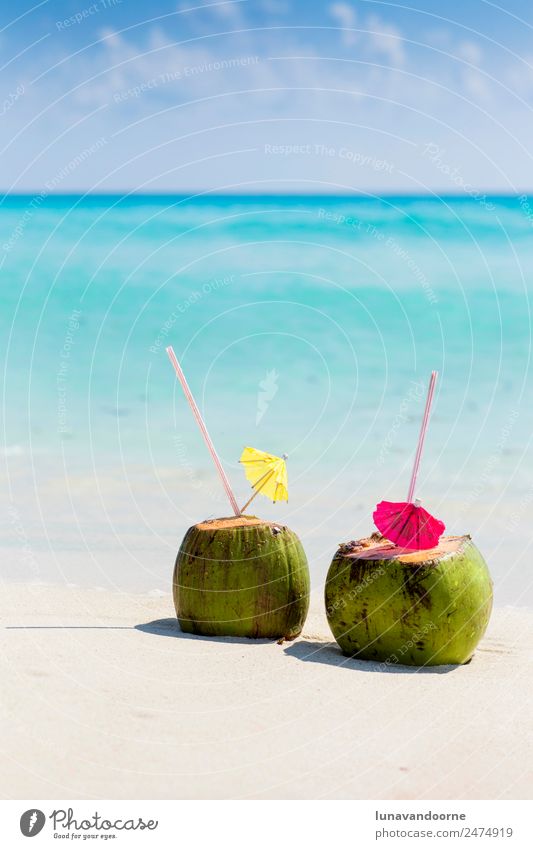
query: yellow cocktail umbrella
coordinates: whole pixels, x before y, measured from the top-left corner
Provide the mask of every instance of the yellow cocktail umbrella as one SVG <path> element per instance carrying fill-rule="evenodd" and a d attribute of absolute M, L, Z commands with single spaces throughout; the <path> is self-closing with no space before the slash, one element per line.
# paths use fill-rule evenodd
<path fill-rule="evenodd" d="M 274 502 L 279 501 L 288 501 L 288 483 L 286 463 L 287 455 L 280 457 L 249 447 L 245 447 L 239 461 L 243 464 L 246 477 L 251 483 L 255 492 L 241 510 L 243 512 L 259 492 L 268 497 Z"/>

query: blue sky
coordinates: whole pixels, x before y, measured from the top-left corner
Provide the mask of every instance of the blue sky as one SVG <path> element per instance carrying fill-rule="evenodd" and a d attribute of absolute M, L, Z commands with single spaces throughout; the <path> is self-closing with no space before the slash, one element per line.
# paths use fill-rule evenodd
<path fill-rule="evenodd" d="M 234 0 L 230 2 L 138 2 L 134 0 L 47 0 L 34 4 L 2 4 L 0 12 L 1 96 L 0 108 L 1 184 L 4 191 L 134 191 L 153 192 L 208 190 L 235 192 L 437 192 L 478 194 L 486 191 L 515 192 L 532 187 L 533 7 L 527 0 L 512 0 L 503 7 L 483 0 L 389 3 L 360 0 L 321 2 L 278 0 Z"/>

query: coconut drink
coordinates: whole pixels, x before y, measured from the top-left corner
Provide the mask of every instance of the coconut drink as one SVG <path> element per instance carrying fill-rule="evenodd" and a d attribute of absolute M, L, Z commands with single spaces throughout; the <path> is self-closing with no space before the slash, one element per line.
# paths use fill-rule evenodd
<path fill-rule="evenodd" d="M 173 580 L 173 595 L 178 620 L 183 631 L 206 636 L 230 636 L 256 638 L 294 639 L 301 633 L 309 605 L 310 581 L 307 559 L 299 538 L 287 526 L 267 521 L 245 514 L 245 510 L 259 493 L 268 497 L 274 502 L 288 500 L 286 454 L 281 457 L 249 447 L 245 448 L 240 459 L 247 478 L 252 484 L 253 493 L 243 508 L 239 508 L 229 482 L 183 373 L 172 348 L 167 348 L 167 352 L 210 452 L 233 510 L 234 516 L 203 521 L 190 527 L 183 540 L 176 559 Z"/>
<path fill-rule="evenodd" d="M 238 517 L 209 520 L 193 526 L 187 531 L 176 560 L 173 585 L 174 602 L 182 631 L 210 636 L 235 636 L 255 638 L 294 639 L 300 634 L 308 612 L 310 583 L 307 559 L 299 538 L 288 527 L 259 519 L 254 516 L 242 515 Z"/>
<path fill-rule="evenodd" d="M 469 536 L 443 536 L 433 549 L 409 551 L 390 542 L 378 533 L 368 538 L 341 545 L 335 555 L 328 573 L 325 591 L 325 603 L 329 625 L 338 644 L 346 655 L 393 664 L 417 665 L 462 664 L 470 660 L 488 624 L 492 607 L 492 583 L 486 563 Z"/>
<path fill-rule="evenodd" d="M 446 525 L 423 508 L 419 500 L 413 498 L 438 372 L 432 372 L 408 494 L 406 502 L 381 501 L 372 515 L 378 531 L 367 538 L 340 545 L 329 568 L 325 591 L 326 612 L 331 630 L 344 654 L 390 664 L 418 665 L 463 664 L 470 660 L 488 624 L 492 607 L 492 583 L 487 565 L 469 536 L 442 536 Z"/>

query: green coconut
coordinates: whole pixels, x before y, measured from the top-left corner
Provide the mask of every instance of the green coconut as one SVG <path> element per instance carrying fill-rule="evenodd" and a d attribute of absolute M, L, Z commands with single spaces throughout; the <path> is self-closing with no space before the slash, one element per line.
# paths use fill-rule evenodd
<path fill-rule="evenodd" d="M 337 642 L 345 655 L 391 664 L 420 665 L 460 664 L 468 662 L 487 627 L 492 607 L 492 582 L 486 563 L 469 536 L 444 536 L 435 549 L 411 552 L 398 548 L 377 533 L 369 538 L 339 546 L 329 570 L 325 590 L 326 611 L 330 627 Z"/>
<path fill-rule="evenodd" d="M 177 615 L 182 631 L 209 636 L 233 636 L 255 638 L 281 638 L 292 640 L 300 634 L 307 614 L 309 604 L 310 580 L 307 559 L 299 538 L 288 527 L 248 516 L 207 520 L 189 528 L 179 550 L 174 570 L 173 591 Z"/>

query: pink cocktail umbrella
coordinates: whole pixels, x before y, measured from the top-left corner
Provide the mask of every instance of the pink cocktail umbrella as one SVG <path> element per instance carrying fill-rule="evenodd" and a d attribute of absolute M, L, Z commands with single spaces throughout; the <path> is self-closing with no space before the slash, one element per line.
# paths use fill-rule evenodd
<path fill-rule="evenodd" d="M 418 550 L 430 549 L 435 547 L 445 529 L 444 523 L 440 520 L 435 518 L 422 507 L 418 499 L 413 500 L 414 492 L 424 444 L 438 372 L 433 371 L 431 375 L 425 409 L 420 432 L 408 494 L 406 502 L 397 502 L 381 501 L 377 506 L 373 514 L 373 519 L 377 528 L 385 537 L 403 548 Z"/>
<path fill-rule="evenodd" d="M 184 374 L 174 352 L 173 348 L 170 345 L 166 350 L 192 411 L 214 462 L 235 515 L 240 517 L 241 513 L 227 477 L 221 463 L 210 437 L 203 419 L 188 385 Z"/>

